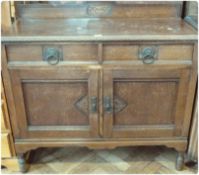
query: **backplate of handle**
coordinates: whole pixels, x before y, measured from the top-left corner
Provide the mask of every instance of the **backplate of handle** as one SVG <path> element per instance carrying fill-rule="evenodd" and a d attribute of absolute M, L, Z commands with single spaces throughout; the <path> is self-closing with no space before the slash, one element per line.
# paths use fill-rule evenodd
<path fill-rule="evenodd" d="M 104 104 L 103 102 L 104 106 L 104 111 L 108 113 L 112 113 L 112 109 L 111 98 L 107 96 L 105 96 L 104 99 Z"/>
<path fill-rule="evenodd" d="M 92 113 L 96 113 L 97 111 L 97 97 L 91 97 L 91 111 Z"/>

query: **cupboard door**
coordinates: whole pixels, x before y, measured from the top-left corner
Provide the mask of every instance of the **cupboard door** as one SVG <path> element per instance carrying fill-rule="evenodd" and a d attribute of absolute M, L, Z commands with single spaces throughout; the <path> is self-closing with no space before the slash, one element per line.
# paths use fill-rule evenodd
<path fill-rule="evenodd" d="M 180 136 L 184 117 L 184 113 L 189 80 L 189 70 L 184 68 L 180 69 L 175 68 L 171 69 L 160 69 L 156 68 L 152 69 L 144 69 L 140 68 L 136 70 L 124 69 L 117 69 L 113 70 L 109 69 L 104 69 L 103 82 L 104 86 L 103 91 L 103 114 L 104 112 L 103 133 L 104 137 L 122 138 L 167 137 Z"/>
<path fill-rule="evenodd" d="M 98 106 L 97 102 L 98 98 L 98 71 L 94 70 L 73 68 L 67 69 L 60 68 L 56 69 L 45 68 L 39 69 L 30 69 L 11 69 L 10 71 L 13 87 L 13 91 L 17 113 L 17 125 L 20 131 L 20 138 L 45 138 L 49 137 L 79 138 L 98 137 Z"/>

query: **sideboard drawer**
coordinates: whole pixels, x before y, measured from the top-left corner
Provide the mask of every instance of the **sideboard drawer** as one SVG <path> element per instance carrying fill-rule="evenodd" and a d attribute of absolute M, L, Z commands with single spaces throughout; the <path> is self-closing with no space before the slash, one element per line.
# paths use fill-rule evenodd
<path fill-rule="evenodd" d="M 98 54 L 102 54 L 98 52 L 98 45 L 90 43 L 67 43 L 65 44 L 43 45 L 45 44 L 38 45 L 8 45 L 7 47 L 8 61 L 46 61 L 45 56 L 44 50 L 50 48 L 57 49 L 60 54 L 62 61 L 98 61 Z M 155 60 L 174 60 L 178 61 L 183 60 L 192 60 L 193 54 L 193 45 L 189 44 L 146 44 L 148 45 L 142 44 L 123 44 L 117 43 L 115 44 L 103 44 L 102 55 L 102 59 L 105 61 L 134 61 L 140 59 L 140 53 L 146 48 L 152 48 L 155 53 Z"/>
<path fill-rule="evenodd" d="M 167 44 L 162 45 L 160 44 L 156 45 L 150 44 L 145 45 L 139 44 L 141 45 L 135 44 L 105 44 L 103 48 L 103 57 L 104 61 L 122 61 L 139 60 L 139 57 L 140 51 L 141 53 L 144 48 L 154 48 L 155 54 L 155 59 L 160 60 L 192 60 L 193 52 L 193 45 L 189 44 L 171 44 L 165 45 Z"/>
<path fill-rule="evenodd" d="M 30 44 L 24 45 L 26 44 L 20 45 L 8 45 L 7 47 L 8 61 L 43 61 L 44 59 L 44 52 L 45 48 L 53 48 L 57 49 L 60 53 L 63 61 L 95 61 L 97 60 L 98 50 L 97 44 L 85 43 L 67 43 L 65 44 L 44 44 L 38 45 Z"/>

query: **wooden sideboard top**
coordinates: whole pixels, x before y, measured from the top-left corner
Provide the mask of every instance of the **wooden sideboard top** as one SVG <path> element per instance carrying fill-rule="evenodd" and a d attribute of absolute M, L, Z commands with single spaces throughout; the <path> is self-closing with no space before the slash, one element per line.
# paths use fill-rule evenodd
<path fill-rule="evenodd" d="M 140 19 L 129 19 L 119 18 L 115 19 L 107 18 L 70 18 L 68 19 L 47 19 L 43 20 L 39 19 L 17 20 L 13 25 L 2 32 L 2 42 L 17 42 L 40 41 L 95 41 L 124 40 L 128 41 L 147 40 L 197 40 L 197 31 L 184 21 L 181 19 Z"/>

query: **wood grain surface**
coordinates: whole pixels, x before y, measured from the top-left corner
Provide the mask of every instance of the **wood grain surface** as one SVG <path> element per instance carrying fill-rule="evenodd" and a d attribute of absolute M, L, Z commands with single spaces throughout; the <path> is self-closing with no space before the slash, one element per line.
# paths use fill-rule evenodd
<path fill-rule="evenodd" d="M 197 40 L 197 32 L 191 27 L 187 24 L 181 19 L 152 19 L 148 20 L 144 19 L 140 20 L 136 19 L 126 19 L 120 18 L 114 19 L 104 18 L 106 19 L 72 18 L 69 19 L 62 20 L 58 19 L 53 21 L 51 20 L 32 19 L 28 20 L 19 20 L 14 23 L 12 28 L 7 29 L 6 31 L 2 33 L 2 41 L 8 42 L 9 41 L 74 41 L 86 41 L 90 40 L 94 41 L 123 40 L 174 40 Z"/>

